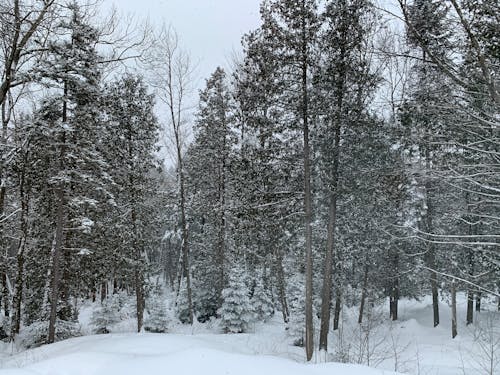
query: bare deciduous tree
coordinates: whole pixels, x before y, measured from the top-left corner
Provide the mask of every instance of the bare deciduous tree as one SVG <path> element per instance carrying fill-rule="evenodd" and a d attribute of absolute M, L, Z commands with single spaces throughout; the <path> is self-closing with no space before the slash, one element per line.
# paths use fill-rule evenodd
<path fill-rule="evenodd" d="M 182 239 L 182 275 L 186 280 L 188 309 L 189 313 L 188 319 L 189 323 L 193 324 L 193 311 L 189 253 L 189 231 L 186 214 L 186 189 L 184 159 L 185 144 L 189 133 L 189 126 L 188 119 L 190 109 L 189 96 L 192 91 L 193 75 L 193 68 L 189 54 L 180 47 L 178 35 L 171 27 L 163 26 L 156 37 L 155 47 L 147 56 L 146 62 L 152 70 L 151 84 L 154 88 L 158 97 L 167 110 L 165 120 L 168 125 L 165 131 L 170 135 L 174 150 L 174 157 L 177 173 L 181 233 Z"/>

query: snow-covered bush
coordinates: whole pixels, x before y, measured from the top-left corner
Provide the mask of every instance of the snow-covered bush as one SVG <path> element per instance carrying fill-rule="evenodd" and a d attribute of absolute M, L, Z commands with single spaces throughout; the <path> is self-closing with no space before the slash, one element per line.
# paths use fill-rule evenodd
<path fill-rule="evenodd" d="M 226 333 L 238 333 L 247 332 L 250 324 L 254 321 L 254 311 L 248 295 L 248 289 L 244 281 L 244 276 L 241 269 L 237 268 L 232 270 L 229 276 L 229 282 L 228 287 L 224 289 L 222 293 L 223 301 L 221 308 L 219 310 L 219 314 L 221 318 L 221 326 Z"/>
<path fill-rule="evenodd" d="M 120 321 L 120 317 L 119 313 L 120 309 L 117 298 L 110 298 L 104 300 L 98 308 L 94 310 L 91 316 L 91 324 L 95 327 L 94 332 L 98 334 L 106 334 L 110 332 L 110 326 Z"/>
<path fill-rule="evenodd" d="M 28 349 L 37 347 L 42 345 L 46 342 L 48 333 L 49 323 L 48 321 L 37 321 L 21 330 L 21 331 L 16 340 L 19 345 Z M 75 337 L 81 336 L 81 327 L 78 323 L 67 321 L 57 319 L 55 327 L 55 341 L 60 341 Z"/>
<path fill-rule="evenodd" d="M 168 331 L 168 327 L 170 323 L 170 318 L 166 308 L 163 294 L 157 291 L 148 298 L 146 309 L 147 307 L 148 315 L 144 323 L 144 329 L 149 332 L 158 333 L 163 333 Z"/>
<path fill-rule="evenodd" d="M 266 321 L 271 318 L 274 314 L 274 305 L 272 299 L 268 290 L 264 286 L 261 280 L 257 280 L 253 296 L 251 300 L 252 305 L 255 312 L 256 319 L 260 321 Z"/>

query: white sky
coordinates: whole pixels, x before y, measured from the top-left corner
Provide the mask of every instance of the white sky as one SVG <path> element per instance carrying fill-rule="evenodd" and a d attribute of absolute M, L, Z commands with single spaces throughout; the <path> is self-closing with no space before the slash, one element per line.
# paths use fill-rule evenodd
<path fill-rule="evenodd" d="M 152 23 L 160 25 L 163 21 L 167 24 L 171 24 L 176 30 L 180 38 L 181 44 L 191 55 L 193 61 L 197 66 L 197 77 L 199 81 L 198 86 L 203 86 L 204 80 L 214 71 L 217 66 L 229 67 L 231 58 L 235 51 L 241 51 L 240 41 L 243 34 L 258 27 L 260 23 L 259 6 L 261 0 L 104 0 L 106 5 L 114 4 L 120 13 L 133 14 L 140 19 L 148 18 Z"/>

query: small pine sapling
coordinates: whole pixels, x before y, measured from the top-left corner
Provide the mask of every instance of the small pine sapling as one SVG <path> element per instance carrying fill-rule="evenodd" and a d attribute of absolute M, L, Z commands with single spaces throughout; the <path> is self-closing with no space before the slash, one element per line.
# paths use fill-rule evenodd
<path fill-rule="evenodd" d="M 240 333 L 247 332 L 254 319 L 254 312 L 252 304 L 250 302 L 248 289 L 244 282 L 244 274 L 238 267 L 230 272 L 228 286 L 222 291 L 223 302 L 221 307 L 218 312 L 221 318 L 221 325 L 226 333 Z"/>
<path fill-rule="evenodd" d="M 149 297 L 147 306 L 148 314 L 144 324 L 144 329 L 149 332 L 158 333 L 163 333 L 167 332 L 170 321 L 165 304 L 164 295 L 160 292 L 155 292 Z"/>
<path fill-rule="evenodd" d="M 105 299 L 99 308 L 93 311 L 91 318 L 91 323 L 95 328 L 95 334 L 105 334 L 110 333 L 110 326 L 120 321 L 119 312 L 119 307 L 116 302 L 116 299 Z"/>
<path fill-rule="evenodd" d="M 271 318 L 274 314 L 274 305 L 272 299 L 268 290 L 264 286 L 261 280 L 257 280 L 253 296 L 251 300 L 255 314 L 257 320 L 265 322 Z"/>

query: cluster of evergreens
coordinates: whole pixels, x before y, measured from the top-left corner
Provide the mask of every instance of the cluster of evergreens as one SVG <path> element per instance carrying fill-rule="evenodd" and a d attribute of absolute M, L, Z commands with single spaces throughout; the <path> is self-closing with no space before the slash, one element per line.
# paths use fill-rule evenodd
<path fill-rule="evenodd" d="M 113 80 L 102 78 L 107 62 L 98 52 L 99 34 L 81 14 L 77 3 L 61 8 L 56 1 L 41 2 L 30 17 L 40 16 L 39 26 L 31 36 L 25 29 L 35 22 L 15 28 L 22 17 L 18 1 L 12 0 L 0 7 L 5 35 L 2 93 L 3 122 L 1 178 L 2 304 L 13 338 L 21 326 L 49 320 L 48 342 L 53 342 L 55 322 L 77 320 L 78 300 L 123 291 L 136 295 L 138 330 L 142 329 L 145 301 L 152 301 L 148 330 L 164 332 L 169 319 L 149 283 L 159 275 L 176 296 L 177 317 L 186 324 L 218 317 L 227 332 L 244 332 L 254 319 L 265 320 L 278 310 L 297 344 L 305 344 L 308 359 L 312 357 L 314 321 L 320 329 L 319 348 L 326 350 L 331 317 L 337 330 L 342 306 L 359 306 L 359 323 L 368 307 L 389 300 L 388 318 L 398 320 L 398 300 L 433 295 L 433 325 L 439 325 L 439 299 L 451 302 L 456 336 L 456 293 L 467 294 L 467 323 L 473 323 L 474 298 L 479 312 L 482 299 L 500 296 L 500 188 L 499 108 L 500 35 L 498 3 L 485 0 L 431 0 L 397 1 L 397 15 L 376 7 L 370 0 L 266 0 L 261 5 L 262 26 L 243 37 L 243 57 L 229 74 L 219 67 L 206 81 L 193 122 L 194 137 L 189 143 L 182 130 L 190 119 L 183 110 L 183 88 L 188 83 L 189 61 L 178 52 L 177 39 L 167 36 L 154 64 L 163 74 L 150 87 L 138 76 L 116 74 Z M 159 129 L 148 88 L 152 88 L 166 108 L 176 163 L 170 175 L 159 170 L 156 157 Z M 42 87 L 32 111 L 18 106 L 19 86 Z M 25 35 L 31 41 L 19 45 Z"/>

